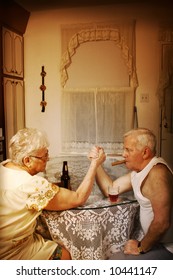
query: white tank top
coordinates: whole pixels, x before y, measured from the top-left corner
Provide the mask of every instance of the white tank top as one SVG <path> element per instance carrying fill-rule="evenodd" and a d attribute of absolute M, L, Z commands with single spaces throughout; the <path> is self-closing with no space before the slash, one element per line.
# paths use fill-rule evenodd
<path fill-rule="evenodd" d="M 143 196 L 141 192 L 141 185 L 143 181 L 146 177 L 152 168 L 154 166 L 159 163 L 165 164 L 172 174 L 173 174 L 173 172 L 163 158 L 158 157 L 154 157 L 149 163 L 143 170 L 139 172 L 133 171 L 131 174 L 131 181 L 134 193 L 135 196 L 140 205 L 140 220 L 142 228 L 145 234 L 147 233 L 149 227 L 154 215 L 150 201 L 150 200 Z M 172 220 L 171 226 L 162 239 L 161 242 L 166 243 L 173 243 L 173 206 L 172 208 Z"/>

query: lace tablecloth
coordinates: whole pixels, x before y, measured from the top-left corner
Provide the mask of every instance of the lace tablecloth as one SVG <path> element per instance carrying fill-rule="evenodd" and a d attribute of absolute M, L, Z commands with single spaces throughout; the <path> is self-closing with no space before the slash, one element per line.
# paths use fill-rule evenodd
<path fill-rule="evenodd" d="M 125 242 L 130 238 L 139 238 L 141 231 L 139 227 L 138 217 L 139 207 L 138 203 L 133 200 L 129 200 L 122 197 L 120 202 L 113 205 L 106 199 L 101 200 L 95 203 L 88 204 L 82 207 L 64 211 L 46 211 L 44 210 L 41 216 L 42 224 L 46 224 L 49 230 L 52 239 L 57 242 L 64 245 L 70 252 L 73 260 L 101 260 L 106 259 L 123 248 Z"/>

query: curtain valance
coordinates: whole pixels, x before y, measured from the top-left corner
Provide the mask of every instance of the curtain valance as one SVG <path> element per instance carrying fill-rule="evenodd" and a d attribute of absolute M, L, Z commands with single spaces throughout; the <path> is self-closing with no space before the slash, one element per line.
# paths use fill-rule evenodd
<path fill-rule="evenodd" d="M 116 46 L 121 49 L 123 58 L 126 64 L 128 71 L 130 79 L 130 87 L 136 88 L 138 85 L 136 70 L 135 63 L 136 65 L 135 56 L 135 21 L 126 22 L 98 23 L 85 24 L 69 25 L 61 25 L 62 49 L 62 55 L 60 71 L 61 73 L 61 86 L 64 88 L 68 79 L 68 67 L 71 65 L 72 57 L 75 53 L 80 45 L 86 42 L 99 41 L 114 41 Z"/>

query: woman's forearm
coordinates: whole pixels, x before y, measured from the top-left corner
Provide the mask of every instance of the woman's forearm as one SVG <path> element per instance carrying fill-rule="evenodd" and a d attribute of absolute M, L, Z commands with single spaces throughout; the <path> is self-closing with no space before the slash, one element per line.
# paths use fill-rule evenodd
<path fill-rule="evenodd" d="M 106 172 L 101 165 L 97 168 L 96 177 L 96 182 L 103 194 L 107 197 L 108 195 L 108 186 L 111 186 L 113 183 L 112 179 L 110 177 Z"/>

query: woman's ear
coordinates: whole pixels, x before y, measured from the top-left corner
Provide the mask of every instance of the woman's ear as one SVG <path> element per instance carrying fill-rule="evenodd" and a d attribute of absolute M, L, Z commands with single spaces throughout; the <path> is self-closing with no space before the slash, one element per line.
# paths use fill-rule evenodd
<path fill-rule="evenodd" d="M 28 167 L 30 166 L 30 158 L 31 157 L 27 156 L 22 159 L 24 160 L 22 160 L 24 165 Z"/>

